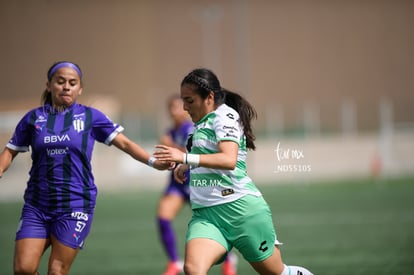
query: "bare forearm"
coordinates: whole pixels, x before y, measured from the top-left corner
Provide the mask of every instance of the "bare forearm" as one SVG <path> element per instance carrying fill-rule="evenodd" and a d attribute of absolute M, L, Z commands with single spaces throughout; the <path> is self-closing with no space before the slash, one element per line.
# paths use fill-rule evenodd
<path fill-rule="evenodd" d="M 0 177 L 2 176 L 5 171 L 7 171 L 7 170 L 12 162 L 13 159 L 17 154 L 18 153 L 7 148 L 4 148 L 4 149 L 0 155 Z"/>
<path fill-rule="evenodd" d="M 143 148 L 141 146 L 130 140 L 123 134 L 119 134 L 113 141 L 112 144 L 124 152 L 128 154 L 133 158 L 156 169 L 161 170 L 170 169 L 174 166 L 172 163 L 162 162 L 158 161 L 151 157 L 151 155 Z"/>
<path fill-rule="evenodd" d="M 120 134 L 113 140 L 112 144 L 118 148 L 119 149 L 128 154 L 133 158 L 143 163 L 147 164 L 150 157 L 150 154 L 144 149 L 142 147 L 128 139 L 127 137 L 122 134 Z"/>
<path fill-rule="evenodd" d="M 150 157 L 150 155 L 147 151 L 137 144 L 130 141 L 124 149 L 121 149 L 128 154 L 133 158 L 145 164 L 147 164 Z"/>

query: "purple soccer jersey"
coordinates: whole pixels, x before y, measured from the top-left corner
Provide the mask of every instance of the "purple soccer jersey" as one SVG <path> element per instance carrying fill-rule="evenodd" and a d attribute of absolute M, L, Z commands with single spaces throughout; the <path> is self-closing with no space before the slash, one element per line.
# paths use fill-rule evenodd
<path fill-rule="evenodd" d="M 115 124 L 99 110 L 76 103 L 61 112 L 55 112 L 49 104 L 29 111 L 20 121 L 7 147 L 18 152 L 27 152 L 31 148 L 32 166 L 29 175 L 30 175 L 24 197 L 25 202 L 48 213 L 68 212 L 76 210 L 92 213 L 95 206 L 97 191 L 91 167 L 91 159 L 95 141 L 109 145 L 118 133 L 123 132 L 123 127 Z"/>
<path fill-rule="evenodd" d="M 182 147 L 186 147 L 187 139 L 189 134 L 192 133 L 194 125 L 193 122 L 189 121 L 184 121 L 177 129 L 173 128 L 172 128 L 168 130 L 168 134 L 173 138 L 174 143 Z"/>
<path fill-rule="evenodd" d="M 187 142 L 188 136 L 192 133 L 194 125 L 192 121 L 184 121 L 177 129 L 173 128 L 168 130 L 168 133 L 172 138 L 175 144 L 185 148 Z M 187 178 L 183 185 L 175 181 L 173 172 L 171 172 L 170 177 L 170 181 L 164 193 L 176 193 L 182 196 L 185 200 L 189 200 L 189 181 L 190 175 L 188 170 L 186 174 Z"/>

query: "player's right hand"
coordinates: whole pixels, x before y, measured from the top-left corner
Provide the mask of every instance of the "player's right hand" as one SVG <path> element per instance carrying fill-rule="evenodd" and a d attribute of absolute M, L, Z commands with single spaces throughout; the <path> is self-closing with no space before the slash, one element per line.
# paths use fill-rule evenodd
<path fill-rule="evenodd" d="M 183 184 L 187 179 L 185 173 L 189 168 L 189 166 L 184 164 L 178 164 L 174 170 L 174 177 L 177 182 Z"/>

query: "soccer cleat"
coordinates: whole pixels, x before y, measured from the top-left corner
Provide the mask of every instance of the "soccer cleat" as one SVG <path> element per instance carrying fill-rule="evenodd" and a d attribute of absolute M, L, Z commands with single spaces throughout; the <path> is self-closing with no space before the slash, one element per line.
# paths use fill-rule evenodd
<path fill-rule="evenodd" d="M 236 269 L 230 261 L 227 261 L 222 264 L 222 275 L 235 275 L 237 274 Z"/>
<path fill-rule="evenodd" d="M 229 253 L 228 258 L 228 260 L 224 261 L 222 264 L 222 275 L 236 275 L 237 273 L 237 267 L 236 269 L 238 259 L 236 255 L 233 253 Z"/>
<path fill-rule="evenodd" d="M 178 262 L 168 262 L 167 267 L 163 275 L 176 275 L 183 272 L 183 267 L 182 263 Z"/>

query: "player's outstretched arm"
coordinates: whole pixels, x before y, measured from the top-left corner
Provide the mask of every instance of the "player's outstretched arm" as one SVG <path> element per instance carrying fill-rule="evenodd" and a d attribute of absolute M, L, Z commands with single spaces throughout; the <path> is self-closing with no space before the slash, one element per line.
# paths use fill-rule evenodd
<path fill-rule="evenodd" d="M 5 147 L 1 154 L 0 155 L 0 178 L 2 177 L 4 172 L 8 169 L 14 158 L 18 153 L 18 152 Z"/>
<path fill-rule="evenodd" d="M 157 160 L 164 161 L 168 161 L 186 164 L 190 165 L 192 167 L 196 167 L 200 166 L 209 168 L 231 170 L 235 168 L 237 160 L 238 146 L 237 142 L 229 141 L 221 141 L 219 144 L 219 152 L 212 154 L 198 154 L 184 153 L 176 148 L 170 147 L 163 145 L 156 145 L 156 150 L 154 154 Z"/>
<path fill-rule="evenodd" d="M 156 169 L 161 170 L 171 169 L 172 165 L 170 162 L 165 162 L 157 160 L 150 155 L 146 150 L 136 143 L 132 141 L 127 137 L 124 134 L 120 133 L 113 139 L 112 143 L 114 146 L 128 154 L 135 159 Z"/>

